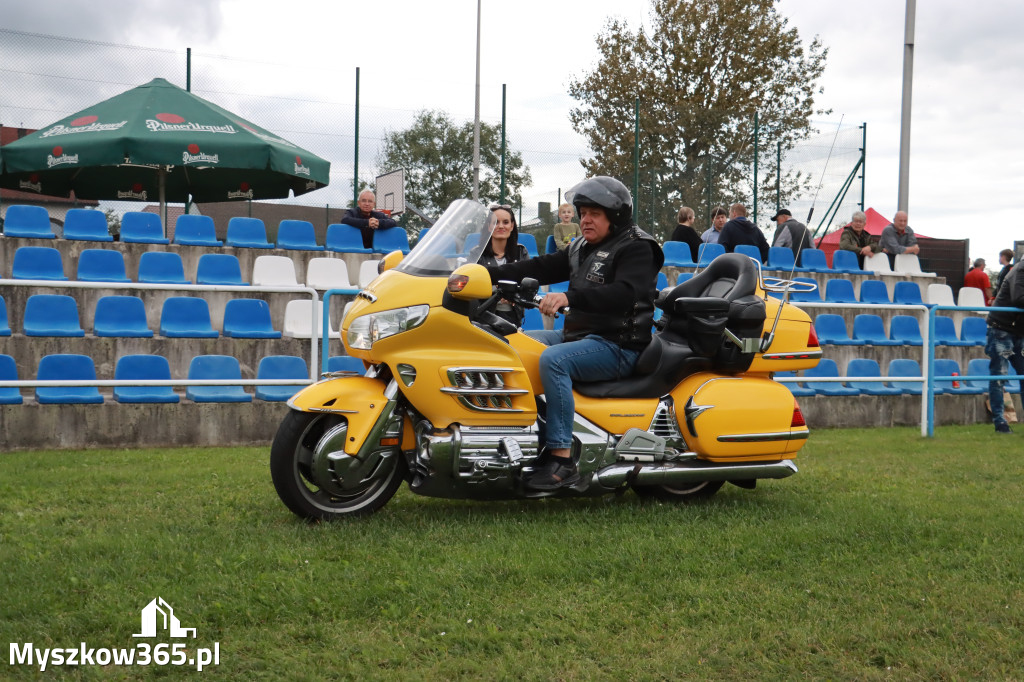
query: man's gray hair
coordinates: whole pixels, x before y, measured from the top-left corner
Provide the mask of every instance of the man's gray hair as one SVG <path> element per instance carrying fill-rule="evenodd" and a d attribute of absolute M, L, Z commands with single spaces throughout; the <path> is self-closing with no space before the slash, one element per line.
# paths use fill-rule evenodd
<path fill-rule="evenodd" d="M 852 214 L 851 221 L 864 220 L 866 223 L 866 214 L 862 211 L 857 211 Z"/>

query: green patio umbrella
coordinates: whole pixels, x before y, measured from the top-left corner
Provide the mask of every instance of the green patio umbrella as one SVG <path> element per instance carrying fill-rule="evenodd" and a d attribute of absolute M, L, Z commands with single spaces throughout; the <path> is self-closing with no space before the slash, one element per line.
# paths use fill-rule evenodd
<path fill-rule="evenodd" d="M 159 77 L 56 122 L 5 146 L 0 161 L 0 187 L 57 196 L 69 196 L 72 191 L 80 199 L 159 201 L 165 226 L 167 202 L 244 200 L 284 198 L 318 189 L 328 184 L 330 163 L 250 122 Z"/>

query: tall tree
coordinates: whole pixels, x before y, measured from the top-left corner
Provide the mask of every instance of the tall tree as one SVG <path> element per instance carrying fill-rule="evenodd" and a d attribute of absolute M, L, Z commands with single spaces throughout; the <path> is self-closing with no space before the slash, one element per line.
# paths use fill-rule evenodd
<path fill-rule="evenodd" d="M 405 200 L 430 217 L 438 216 L 453 200 L 472 197 L 473 171 L 473 121 L 458 125 L 444 111 L 419 111 L 412 125 L 404 130 L 386 133 L 383 146 L 377 160 L 377 166 L 383 173 L 403 168 L 406 172 Z M 496 202 L 500 199 L 501 126 L 481 122 L 480 157 L 481 166 L 479 196 L 484 202 Z M 505 203 L 515 206 L 521 202 L 521 188 L 532 183 L 529 167 L 524 164 L 520 152 L 506 150 L 505 168 L 506 172 Z M 416 222 L 407 217 L 402 224 L 411 224 Z"/>
<path fill-rule="evenodd" d="M 750 199 L 755 111 L 759 115 L 759 148 L 773 157 L 779 142 L 784 152 L 812 132 L 810 116 L 828 113 L 814 108 L 814 94 L 822 92 L 816 84 L 824 69 L 827 52 L 816 36 L 806 48 L 796 28 L 776 11 L 777 0 L 652 0 L 650 30 L 631 30 L 625 21 L 610 19 L 596 41 L 602 58 L 593 70 L 570 82 L 570 94 L 581 104 L 569 113 L 573 127 L 587 138 L 595 156 L 582 162 L 588 172 L 616 175 L 632 187 L 634 164 L 634 101 L 640 99 L 640 194 L 637 199 L 640 224 L 666 236 L 674 227 L 677 208 L 684 203 L 698 211 L 698 227 L 708 227 L 711 206 Z M 784 194 L 791 195 L 810 181 L 797 172 L 781 178 Z M 758 173 L 759 190 L 774 197 L 776 183 L 774 167 Z"/>

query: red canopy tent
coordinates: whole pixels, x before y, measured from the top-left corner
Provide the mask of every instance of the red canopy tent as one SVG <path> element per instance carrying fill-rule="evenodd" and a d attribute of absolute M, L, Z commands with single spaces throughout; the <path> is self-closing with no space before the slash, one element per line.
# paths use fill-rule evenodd
<path fill-rule="evenodd" d="M 843 230 L 839 229 L 827 234 L 816 241 L 816 247 L 824 251 L 826 256 L 826 260 L 830 268 L 832 264 L 832 253 L 837 250 Z M 878 237 L 886 226 L 892 223 L 892 220 L 885 217 L 872 208 L 868 208 L 865 212 L 867 220 L 865 230 L 871 235 Z M 914 233 L 917 238 L 929 238 L 915 230 Z"/>

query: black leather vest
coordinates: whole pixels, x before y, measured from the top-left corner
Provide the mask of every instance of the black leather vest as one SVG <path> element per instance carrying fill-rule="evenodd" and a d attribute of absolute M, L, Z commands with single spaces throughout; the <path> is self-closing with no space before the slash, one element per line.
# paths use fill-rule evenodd
<path fill-rule="evenodd" d="M 650 342 L 656 292 L 656 273 L 661 264 L 656 263 L 656 269 L 651 281 L 649 290 L 623 314 L 602 313 L 571 309 L 565 320 L 563 335 L 565 341 L 579 340 L 589 334 L 596 334 L 621 346 L 639 348 Z M 617 254 L 625 247 L 637 240 L 648 240 L 654 247 L 653 252 L 661 254 L 660 247 L 653 237 L 636 227 L 621 229 L 610 239 L 591 251 L 585 259 L 581 258 L 582 247 L 587 243 L 584 239 L 576 239 L 569 248 L 570 279 L 569 284 L 570 289 L 582 289 L 599 287 L 614 281 Z"/>

